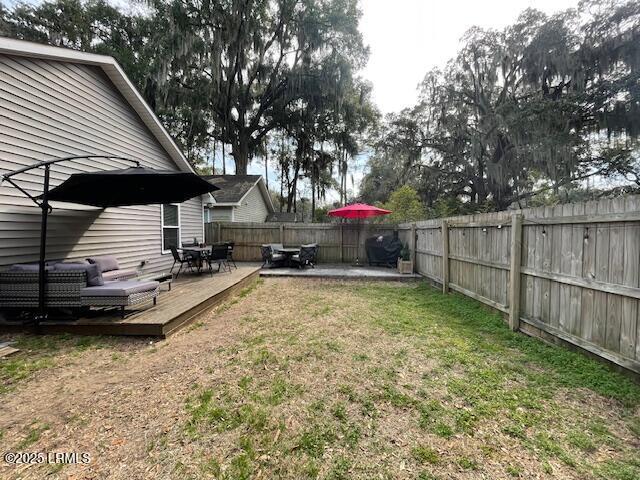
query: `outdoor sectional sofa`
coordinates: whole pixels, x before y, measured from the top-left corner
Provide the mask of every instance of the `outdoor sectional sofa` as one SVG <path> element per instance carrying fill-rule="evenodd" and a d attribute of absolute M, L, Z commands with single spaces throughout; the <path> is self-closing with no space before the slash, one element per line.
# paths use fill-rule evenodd
<path fill-rule="evenodd" d="M 155 281 L 119 280 L 104 280 L 96 264 L 82 263 L 61 262 L 47 265 L 45 273 L 46 277 L 45 305 L 50 308 L 82 309 L 88 307 L 120 307 L 122 318 L 125 313 L 125 307 L 151 301 L 155 304 L 159 291 L 159 283 Z M 38 307 L 38 267 L 34 264 L 16 265 L 0 273 L 0 309 L 32 309 Z"/>

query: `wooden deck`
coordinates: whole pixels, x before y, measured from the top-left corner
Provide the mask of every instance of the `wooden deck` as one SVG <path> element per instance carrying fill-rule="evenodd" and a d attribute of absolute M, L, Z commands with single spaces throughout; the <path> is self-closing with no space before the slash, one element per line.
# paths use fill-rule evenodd
<path fill-rule="evenodd" d="M 118 310 L 109 310 L 94 312 L 90 316 L 71 321 L 49 321 L 41 324 L 43 333 L 69 333 L 83 335 L 129 335 L 166 337 L 186 325 L 202 312 L 220 303 L 249 285 L 258 278 L 260 266 L 238 264 L 238 268 L 226 273 L 217 273 L 212 276 L 205 274 L 197 276 L 185 274 L 174 280 L 171 291 L 167 290 L 166 284 L 161 284 L 161 293 L 156 306 L 152 306 L 150 302 L 139 307 L 128 307 L 128 313 L 124 319 L 120 319 Z M 13 330 L 12 325 L 0 325 L 0 330 Z"/>
<path fill-rule="evenodd" d="M 302 278 L 320 278 L 329 279 L 352 280 L 393 281 L 415 281 L 422 277 L 417 274 L 400 274 L 396 269 L 390 268 L 366 266 L 361 266 L 357 267 L 344 264 L 331 264 L 327 265 L 319 265 L 314 268 L 307 268 L 303 269 L 293 268 L 265 268 L 260 271 L 260 276 L 267 278 L 295 277 Z"/>

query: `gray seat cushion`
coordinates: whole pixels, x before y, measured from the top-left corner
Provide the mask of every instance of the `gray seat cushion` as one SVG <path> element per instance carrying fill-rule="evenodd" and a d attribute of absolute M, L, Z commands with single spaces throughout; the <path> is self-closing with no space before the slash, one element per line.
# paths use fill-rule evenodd
<path fill-rule="evenodd" d="M 280 254 L 274 253 L 271 258 L 273 262 L 274 261 L 279 261 L 284 259 L 284 254 Z"/>
<path fill-rule="evenodd" d="M 283 248 L 283 244 L 273 243 L 275 244 L 270 244 L 271 247 L 274 252 Z"/>
<path fill-rule="evenodd" d="M 39 272 L 39 264 L 35 263 L 33 264 L 15 264 L 10 266 L 9 271 L 16 272 Z M 45 271 L 50 271 L 54 269 L 50 266 L 45 264 Z"/>
<path fill-rule="evenodd" d="M 111 281 L 116 280 L 122 278 L 133 278 L 137 276 L 137 271 L 134 269 L 119 269 L 117 270 L 112 270 L 107 272 L 103 272 L 103 278 L 107 281 Z"/>
<path fill-rule="evenodd" d="M 151 291 L 156 289 L 159 285 L 159 283 L 155 281 L 139 281 L 132 280 L 128 281 L 121 281 L 105 282 L 103 286 L 87 287 L 81 290 L 81 295 L 84 297 L 126 297 L 133 294 Z"/>
<path fill-rule="evenodd" d="M 98 264 L 80 263 L 63 262 L 59 263 L 55 263 L 53 267 L 55 271 L 85 271 L 87 275 L 87 285 L 91 287 L 94 286 L 100 286 L 104 285 L 104 280 Z"/>
<path fill-rule="evenodd" d="M 87 261 L 92 264 L 98 264 L 100 269 L 103 273 L 110 271 L 119 269 L 119 265 L 116 257 L 109 255 L 99 256 L 87 258 Z"/>

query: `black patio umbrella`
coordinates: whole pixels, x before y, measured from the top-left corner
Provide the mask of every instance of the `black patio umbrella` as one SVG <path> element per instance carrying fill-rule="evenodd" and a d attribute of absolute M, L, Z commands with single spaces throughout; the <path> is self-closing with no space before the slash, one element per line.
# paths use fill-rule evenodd
<path fill-rule="evenodd" d="M 82 204 L 105 208 L 120 206 L 173 203 L 181 203 L 191 198 L 220 189 L 193 173 L 151 169 L 142 167 L 134 167 L 119 170 L 101 171 L 73 174 L 64 182 L 48 192 L 48 200 Z M 43 199 L 44 194 L 37 198 Z"/>
<path fill-rule="evenodd" d="M 141 167 L 139 162 L 125 157 L 98 155 L 82 155 L 66 157 L 43 161 L 5 174 L 0 176 L 0 184 L 6 181 L 23 193 L 41 208 L 42 214 L 41 218 L 39 272 L 39 312 L 35 319 L 35 325 L 37 330 L 41 319 L 46 318 L 45 299 L 45 267 L 47 224 L 48 215 L 52 209 L 49 202 L 56 201 L 81 204 L 105 208 L 118 206 L 175 203 L 180 203 L 191 198 L 220 189 L 191 172 L 183 172 L 156 170 Z M 49 191 L 51 165 L 66 161 L 103 158 L 131 163 L 136 167 L 116 170 L 73 174 L 64 182 Z M 19 174 L 39 168 L 44 168 L 43 194 L 35 197 L 19 185 L 13 177 Z"/>

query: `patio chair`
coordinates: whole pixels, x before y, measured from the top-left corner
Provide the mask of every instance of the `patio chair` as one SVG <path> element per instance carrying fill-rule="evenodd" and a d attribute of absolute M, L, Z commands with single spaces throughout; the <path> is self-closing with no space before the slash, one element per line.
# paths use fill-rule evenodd
<path fill-rule="evenodd" d="M 300 253 L 292 257 L 292 262 L 298 265 L 299 268 L 303 268 L 307 266 L 315 267 L 317 260 L 318 244 L 310 244 L 308 245 L 302 245 L 300 249 Z"/>
<path fill-rule="evenodd" d="M 182 247 L 195 247 L 199 246 L 199 243 L 197 242 L 197 238 L 196 240 L 195 237 L 193 241 L 182 242 Z"/>
<path fill-rule="evenodd" d="M 170 248 L 174 261 L 170 270 L 171 274 L 176 264 L 180 265 L 175 277 L 177 279 L 184 265 L 186 264 L 190 271 L 193 272 L 193 260 L 194 260 L 192 256 L 187 254 L 180 255 L 180 254 L 175 246 L 171 246 Z"/>
<path fill-rule="evenodd" d="M 228 250 L 227 245 L 222 245 L 218 246 L 213 246 L 210 252 L 206 254 L 205 259 L 208 265 L 210 276 L 213 272 L 213 264 L 216 263 L 218 264 L 218 273 L 222 267 L 223 271 L 227 270 L 231 273 L 231 268 L 228 262 Z"/>
<path fill-rule="evenodd" d="M 235 243 L 236 242 L 225 242 L 225 243 L 227 247 L 227 260 L 229 264 L 233 264 L 234 268 L 236 268 L 237 270 L 237 266 L 233 258 L 233 254 Z"/>
<path fill-rule="evenodd" d="M 261 245 L 261 254 L 263 262 L 262 267 L 268 266 L 269 267 L 281 266 L 285 259 L 284 254 L 274 253 L 273 244 Z"/>

